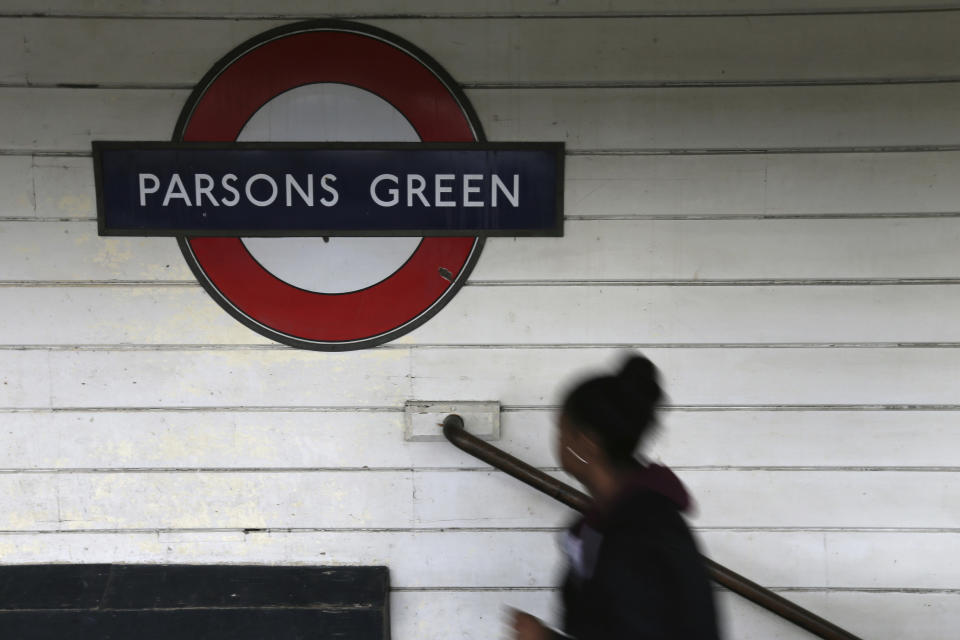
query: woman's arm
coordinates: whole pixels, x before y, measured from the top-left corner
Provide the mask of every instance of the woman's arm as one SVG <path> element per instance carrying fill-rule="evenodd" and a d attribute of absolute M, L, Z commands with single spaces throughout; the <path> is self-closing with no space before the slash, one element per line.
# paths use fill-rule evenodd
<path fill-rule="evenodd" d="M 539 619 L 525 612 L 517 610 L 513 610 L 513 622 L 514 640 L 569 640 L 569 638 L 549 628 Z"/>

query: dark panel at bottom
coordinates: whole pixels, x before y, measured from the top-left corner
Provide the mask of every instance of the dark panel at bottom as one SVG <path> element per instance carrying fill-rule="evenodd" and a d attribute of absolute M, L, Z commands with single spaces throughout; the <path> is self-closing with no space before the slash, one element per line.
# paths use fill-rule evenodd
<path fill-rule="evenodd" d="M 0 637 L 11 640 L 46 640 L 68 638 L 72 640 L 326 640 L 332 639 L 355 640 L 379 640 L 389 637 L 384 611 L 377 609 L 331 610 L 296 608 L 272 608 L 268 609 L 198 609 L 99 611 L 44 610 L 0 612 Z"/>
<path fill-rule="evenodd" d="M 347 607 L 357 605 L 371 605 L 384 606 L 389 587 L 388 568 L 379 566 L 330 567 L 223 565 L 116 565 L 112 568 L 109 585 L 104 592 L 100 609 L 145 609 L 247 607 Z"/>
<path fill-rule="evenodd" d="M 76 565 L 56 564 L 52 565 L 12 565 L 0 567 L 0 610 L 11 609 L 88 609 L 99 608 L 112 571 L 111 565 L 80 564 Z"/>
<path fill-rule="evenodd" d="M 0 565 L 0 640 L 286 640 L 389 640 L 389 571 L 387 567 L 327 566 L 131 565 Z"/>

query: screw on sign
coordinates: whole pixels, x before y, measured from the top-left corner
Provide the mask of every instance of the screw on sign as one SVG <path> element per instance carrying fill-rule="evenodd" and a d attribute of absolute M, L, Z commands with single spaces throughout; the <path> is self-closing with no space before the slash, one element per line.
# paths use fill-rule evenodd
<path fill-rule="evenodd" d="M 312 21 L 273 29 L 242 44 L 217 63 L 199 83 L 183 108 L 171 143 L 94 142 L 100 232 L 104 235 L 176 235 L 183 254 L 202 287 L 229 313 L 250 328 L 278 342 L 305 349 L 343 350 L 373 347 L 411 331 L 439 311 L 466 281 L 488 235 L 562 235 L 562 143 L 486 143 L 477 117 L 462 91 L 439 65 L 416 47 L 380 29 L 338 21 Z"/>

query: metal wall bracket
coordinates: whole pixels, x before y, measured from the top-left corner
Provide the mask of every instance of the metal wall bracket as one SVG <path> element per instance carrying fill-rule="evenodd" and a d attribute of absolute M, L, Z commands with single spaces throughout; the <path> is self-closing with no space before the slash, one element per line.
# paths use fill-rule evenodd
<path fill-rule="evenodd" d="M 468 433 L 487 441 L 496 441 L 500 439 L 500 404 L 495 401 L 472 401 L 454 402 L 432 401 L 408 401 L 405 406 L 405 417 L 404 440 L 416 442 L 443 441 L 443 420 L 450 414 L 458 414 L 463 418 L 465 429 Z"/>

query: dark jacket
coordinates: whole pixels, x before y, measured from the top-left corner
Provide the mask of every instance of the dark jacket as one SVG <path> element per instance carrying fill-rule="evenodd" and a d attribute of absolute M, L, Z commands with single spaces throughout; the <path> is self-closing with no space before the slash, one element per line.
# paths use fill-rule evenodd
<path fill-rule="evenodd" d="M 695 542 L 681 512 L 689 506 L 689 497 L 681 482 L 668 468 L 656 464 L 638 468 L 618 497 L 606 510 L 589 512 L 568 530 L 564 545 L 570 560 L 570 566 L 563 589 L 564 633 L 577 640 L 714 640 L 719 638 L 712 590 Z"/>

